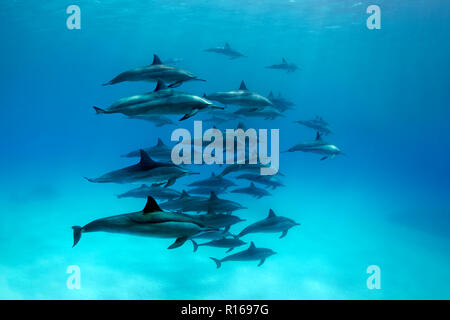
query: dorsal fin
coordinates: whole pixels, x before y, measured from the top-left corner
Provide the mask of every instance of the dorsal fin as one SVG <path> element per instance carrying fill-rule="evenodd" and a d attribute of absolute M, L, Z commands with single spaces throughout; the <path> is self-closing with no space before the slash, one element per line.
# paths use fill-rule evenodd
<path fill-rule="evenodd" d="M 273 91 L 270 91 L 269 95 L 268 96 L 269 99 L 273 99 L 274 97 Z"/>
<path fill-rule="evenodd" d="M 180 197 L 180 199 L 191 196 L 184 190 L 183 189 Z"/>
<path fill-rule="evenodd" d="M 245 127 L 244 123 L 240 121 L 238 124 L 237 129 L 240 129 L 245 130 L 246 127 Z"/>
<path fill-rule="evenodd" d="M 148 186 L 145 184 L 141 184 L 140 188 L 145 188 Z"/>
<path fill-rule="evenodd" d="M 153 161 L 147 153 L 142 149 L 140 149 L 140 160 L 139 164 L 146 167 L 154 167 L 157 165 L 155 161 Z"/>
<path fill-rule="evenodd" d="M 227 41 L 224 46 L 224 48 L 229 49 L 230 47 L 229 43 Z"/>
<path fill-rule="evenodd" d="M 153 197 L 149 196 L 148 195 L 146 205 L 143 210 L 143 214 L 149 214 L 155 212 L 162 212 L 161 208 L 159 206 Z"/>
<path fill-rule="evenodd" d="M 159 90 L 167 89 L 167 87 L 165 83 L 161 80 L 158 80 L 157 83 L 156 88 L 155 86 L 154 92 L 161 91 Z"/>
<path fill-rule="evenodd" d="M 211 174 L 211 177 L 215 177 L 215 173 L 213 171 Z"/>
<path fill-rule="evenodd" d="M 248 90 L 245 84 L 244 80 L 243 79 L 240 85 L 239 90 Z"/>
<path fill-rule="evenodd" d="M 322 137 L 320 133 L 321 132 L 317 132 L 316 135 L 316 139 L 314 140 L 318 141 L 322 140 Z"/>
<path fill-rule="evenodd" d="M 209 200 L 219 200 L 219 199 L 214 191 L 211 191 Z"/>
<path fill-rule="evenodd" d="M 161 138 L 158 138 L 157 145 L 155 146 L 160 146 L 160 147 L 165 145 L 163 141 L 162 142 Z"/>
<path fill-rule="evenodd" d="M 276 217 L 276 216 L 273 210 L 271 208 L 269 211 L 268 218 Z"/>
<path fill-rule="evenodd" d="M 251 188 L 254 188 L 255 186 L 253 182 L 251 182 L 250 185 Z"/>
<path fill-rule="evenodd" d="M 256 249 L 254 242 L 253 243 L 253 240 L 250 244 L 249 248 L 247 249 L 250 250 Z"/>
<path fill-rule="evenodd" d="M 282 58 L 282 62 L 283 64 L 287 64 L 287 62 L 285 58 Z"/>
<path fill-rule="evenodd" d="M 152 65 L 158 65 L 163 64 L 159 57 L 155 54 L 153 56 L 153 60 Z"/>

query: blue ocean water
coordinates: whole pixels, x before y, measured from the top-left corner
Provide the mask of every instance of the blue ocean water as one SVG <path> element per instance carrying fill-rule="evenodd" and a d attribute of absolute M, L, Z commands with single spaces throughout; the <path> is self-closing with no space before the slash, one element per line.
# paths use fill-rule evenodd
<path fill-rule="evenodd" d="M 0 165 L 0 299 L 437 299 L 449 298 L 450 238 L 450 172 L 447 167 L 450 159 L 449 58 L 449 2 L 434 0 L 365 1 L 354 0 L 174 1 L 50 1 L 42 2 L 18 0 L 0 3 L 1 54 Z M 238 201 L 250 209 L 236 212 L 250 223 L 265 217 L 270 209 L 302 223 L 281 240 L 274 234 L 257 234 L 251 237 L 258 246 L 271 248 L 278 253 L 257 268 L 257 262 L 228 262 L 218 270 L 208 256 L 223 257 L 225 250 L 203 247 L 193 254 L 190 242 L 175 250 L 166 250 L 171 240 L 102 233 L 85 234 L 76 248 L 72 248 L 72 225 L 82 225 L 96 218 L 143 209 L 143 199 L 118 199 L 116 195 L 130 189 L 131 185 L 95 184 L 83 180 L 137 162 L 118 156 L 135 149 L 154 145 L 159 136 L 168 144 L 173 127 L 156 128 L 153 124 L 116 115 L 95 115 L 92 105 L 107 106 L 119 98 L 152 90 L 154 83 L 136 82 L 104 87 L 100 85 L 124 70 L 151 63 L 154 52 L 162 58 L 183 58 L 179 66 L 195 73 L 208 82 L 189 82 L 176 89 L 197 94 L 236 89 L 244 79 L 249 89 L 267 95 L 271 89 L 296 103 L 296 107 L 277 120 L 245 119 L 247 127 L 280 129 L 280 150 L 314 138 L 315 132 L 292 122 L 321 115 L 330 123 L 333 133 L 326 138 L 345 151 L 347 156 L 321 162 L 318 155 L 303 153 L 281 154 L 280 167 L 286 187 L 276 189 L 271 196 L 256 201 L 244 195 L 224 194 L 223 198 Z M 202 50 L 228 42 L 249 58 L 231 60 Z M 367 6 L 377 3 L 382 11 L 381 30 L 370 30 L 366 28 Z M 66 8 L 73 3 L 81 7 L 81 30 L 66 29 Z M 375 264 L 381 269 L 381 290 L 368 290 L 366 268 Z M 262 68 L 278 62 L 284 57 L 300 66 L 300 70 L 288 74 Z M 67 289 L 67 266 L 78 265 L 81 271 L 81 290 Z M 193 131 L 193 120 L 205 119 L 208 114 L 199 114 L 176 125 Z M 217 166 L 191 167 L 205 176 L 223 170 Z M 181 178 L 173 187 L 179 191 L 199 177 Z M 232 227 L 232 232 L 240 232 L 245 222 Z"/>

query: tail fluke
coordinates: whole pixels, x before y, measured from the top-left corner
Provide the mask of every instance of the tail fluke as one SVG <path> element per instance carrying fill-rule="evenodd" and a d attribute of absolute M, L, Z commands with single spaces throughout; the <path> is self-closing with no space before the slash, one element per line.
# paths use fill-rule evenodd
<path fill-rule="evenodd" d="M 73 232 L 73 238 L 74 240 L 72 248 L 78 243 L 81 237 L 81 229 L 83 229 L 79 226 L 72 226 Z"/>
<path fill-rule="evenodd" d="M 94 110 L 95 110 L 96 114 L 103 114 L 108 113 L 103 109 L 99 108 L 95 106 L 93 106 Z"/>
<path fill-rule="evenodd" d="M 216 267 L 219 268 L 221 267 L 221 261 L 218 259 L 211 257 L 209 258 L 211 259 L 216 263 Z"/>
<path fill-rule="evenodd" d="M 193 240 L 191 238 L 191 241 L 193 245 L 193 251 L 196 252 L 198 248 L 198 244 Z"/>

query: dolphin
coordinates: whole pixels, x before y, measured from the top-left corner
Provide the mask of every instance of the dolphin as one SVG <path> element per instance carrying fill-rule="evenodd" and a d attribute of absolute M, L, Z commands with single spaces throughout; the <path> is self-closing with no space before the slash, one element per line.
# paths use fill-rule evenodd
<path fill-rule="evenodd" d="M 261 266 L 269 256 L 276 254 L 273 250 L 266 248 L 256 248 L 252 241 L 248 249 L 239 252 L 225 257 L 221 259 L 217 259 L 212 257 L 210 257 L 216 264 L 217 268 L 220 268 L 222 263 L 228 261 L 247 261 L 260 260 L 258 266 Z"/>
<path fill-rule="evenodd" d="M 163 141 L 159 138 L 158 137 L 157 144 L 152 147 L 145 148 L 143 149 L 150 157 L 155 158 L 161 161 L 166 162 L 171 162 L 171 149 L 165 145 Z M 122 157 L 132 158 L 135 157 L 140 157 L 140 149 L 138 149 L 130 152 L 121 156 Z"/>
<path fill-rule="evenodd" d="M 205 225 L 212 228 L 225 228 L 223 232 L 228 232 L 231 226 L 237 223 L 242 222 L 246 220 L 239 217 L 231 214 L 214 213 L 208 212 L 210 213 L 198 215 L 192 216 L 194 215 L 186 215 L 193 217 Z"/>
<path fill-rule="evenodd" d="M 229 231 L 219 230 L 217 231 L 209 231 L 198 234 L 191 237 L 189 238 L 192 239 L 202 239 L 217 240 L 221 239 L 225 237 L 230 237 L 237 238 L 237 236 L 233 234 L 232 235 Z"/>
<path fill-rule="evenodd" d="M 211 52 L 215 53 L 222 54 L 229 57 L 231 60 L 243 57 L 247 57 L 246 56 L 239 52 L 231 48 L 229 44 L 228 43 L 224 43 L 226 44 L 222 47 L 217 47 L 206 49 L 205 48 L 204 52 Z"/>
<path fill-rule="evenodd" d="M 175 91 L 167 87 L 162 80 L 158 80 L 155 90 L 152 92 L 120 99 L 107 108 L 103 109 L 95 106 L 93 107 L 97 114 L 106 114 L 121 113 L 128 116 L 151 115 L 183 114 L 185 115 L 178 121 L 182 121 L 196 115 L 199 111 L 203 111 L 210 108 L 217 109 L 225 109 L 222 107 L 214 106 L 211 102 L 204 98 L 194 95 Z"/>
<path fill-rule="evenodd" d="M 222 118 L 214 115 L 202 121 L 204 122 L 216 124 L 220 124 L 225 122 L 230 121 L 230 119 Z"/>
<path fill-rule="evenodd" d="M 149 196 L 145 207 L 142 211 L 116 215 L 95 220 L 82 227 L 78 226 L 72 226 L 74 240 L 73 247 L 78 243 L 81 237 L 82 233 L 95 232 L 104 232 L 128 234 L 134 235 L 163 238 L 175 238 L 176 240 L 168 249 L 176 248 L 180 246 L 190 237 L 198 234 L 202 232 L 212 231 L 212 228 L 208 228 L 200 222 L 184 215 L 162 211 L 154 199 Z"/>
<path fill-rule="evenodd" d="M 226 191 L 227 190 L 223 188 L 207 187 L 198 187 L 189 190 L 189 194 L 206 195 L 210 195 L 210 194 L 212 191 L 216 193 L 217 194 L 225 193 Z"/>
<path fill-rule="evenodd" d="M 179 87 L 183 82 L 195 80 L 198 81 L 207 81 L 199 78 L 190 72 L 176 67 L 164 65 L 158 56 L 154 53 L 152 65 L 149 65 L 129 70 L 122 73 L 103 85 L 111 85 L 126 81 L 147 81 L 154 82 L 161 80 L 167 83 L 171 83 L 170 87 Z"/>
<path fill-rule="evenodd" d="M 272 209 L 270 209 L 267 218 L 254 223 L 248 226 L 239 233 L 237 237 L 241 237 L 251 233 L 276 233 L 281 232 L 280 239 L 286 236 L 289 229 L 300 224 L 291 219 L 284 217 L 276 215 Z"/>
<path fill-rule="evenodd" d="M 271 175 L 263 175 L 247 173 L 248 174 L 242 174 L 235 178 L 238 179 L 244 179 L 255 182 L 256 183 L 261 184 L 267 187 L 267 188 L 271 187 L 273 189 L 284 186 L 280 180 L 274 175 L 270 176 Z"/>
<path fill-rule="evenodd" d="M 250 110 L 246 108 L 242 108 L 234 112 L 237 115 L 242 115 L 248 117 L 257 117 L 264 118 L 264 120 L 273 120 L 277 118 L 278 117 L 285 117 L 279 110 L 273 107 L 267 107 L 261 110 L 257 109 L 258 110 Z"/>
<path fill-rule="evenodd" d="M 316 130 L 314 131 L 321 133 L 319 134 L 327 135 L 331 133 L 331 130 L 326 126 L 322 124 L 322 123 L 315 120 L 309 120 L 303 121 L 304 120 L 299 120 L 294 122 L 303 125 L 307 127 Z"/>
<path fill-rule="evenodd" d="M 161 208 L 168 210 L 174 211 L 185 212 L 188 205 L 189 204 L 199 201 L 204 201 L 208 199 L 209 198 L 204 197 L 194 196 L 189 195 L 185 190 L 183 190 L 179 198 L 171 200 L 168 201 L 160 204 Z"/>
<path fill-rule="evenodd" d="M 321 134 L 317 132 L 315 141 L 300 143 L 283 152 L 293 152 L 297 151 L 308 152 L 319 154 L 323 156 L 320 160 L 324 160 L 328 158 L 334 159 L 336 155 L 345 155 L 338 147 L 323 140 Z"/>
<path fill-rule="evenodd" d="M 171 200 L 180 197 L 181 193 L 175 190 L 169 188 L 165 188 L 161 187 L 161 184 L 153 184 L 150 186 L 143 184 L 139 187 L 131 190 L 117 196 L 119 198 L 124 198 L 128 197 L 137 198 L 146 198 L 150 196 L 159 200 Z"/>
<path fill-rule="evenodd" d="M 93 179 L 87 178 L 85 179 L 91 182 L 102 183 L 117 183 L 121 184 L 128 183 L 161 183 L 166 182 L 165 187 L 173 185 L 178 178 L 191 174 L 197 174 L 179 166 L 167 163 L 157 162 L 151 159 L 145 151 L 141 149 L 140 152 L 140 162 L 137 164 L 107 173 L 99 177 Z"/>
<path fill-rule="evenodd" d="M 176 125 L 170 118 L 162 116 L 146 115 L 137 115 L 133 116 L 129 116 L 130 119 L 134 119 L 143 120 L 150 122 L 152 122 L 157 127 L 162 127 L 166 125 L 172 125 L 176 126 Z"/>
<path fill-rule="evenodd" d="M 244 81 L 242 81 L 238 90 L 229 91 L 225 92 L 217 92 L 207 95 L 206 93 L 204 96 L 206 99 L 219 102 L 226 105 L 237 105 L 243 107 L 250 108 L 251 110 L 255 110 L 273 105 L 271 101 L 265 97 L 257 93 L 255 93 L 247 89 Z"/>
<path fill-rule="evenodd" d="M 184 61 L 184 59 L 180 58 L 170 58 L 168 59 L 164 59 L 164 64 L 169 65 L 174 65 L 180 63 Z"/>
<path fill-rule="evenodd" d="M 314 119 L 310 120 L 310 121 L 320 125 L 328 127 L 329 125 L 329 123 L 324 120 L 323 117 L 319 116 L 316 116 Z"/>
<path fill-rule="evenodd" d="M 236 184 L 230 180 L 225 178 L 224 177 L 220 175 L 216 176 L 214 172 L 213 172 L 209 178 L 197 181 L 190 184 L 187 186 L 196 187 L 206 187 L 213 188 L 226 189 L 232 186 L 236 186 Z"/>
<path fill-rule="evenodd" d="M 236 193 L 247 194 L 259 199 L 265 196 L 270 196 L 271 194 L 267 191 L 266 190 L 255 186 L 253 182 L 251 182 L 249 187 L 235 189 L 230 191 L 232 192 L 230 193 Z"/>
<path fill-rule="evenodd" d="M 238 172 L 242 172 L 254 174 L 260 174 L 261 170 L 261 168 L 265 167 L 269 167 L 271 165 L 264 165 L 260 163 L 252 164 L 240 164 L 234 163 L 236 164 L 231 164 L 226 166 L 222 172 L 221 171 L 220 176 L 224 176 L 228 174 Z M 279 171 L 278 175 L 284 176 Z"/>
<path fill-rule="evenodd" d="M 199 246 L 207 246 L 223 248 L 228 248 L 227 253 L 232 251 L 235 248 L 243 245 L 247 243 L 237 238 L 229 238 L 223 237 L 222 239 L 212 240 L 208 242 L 200 244 L 196 244 L 198 243 L 194 240 L 192 238 L 191 241 L 193 245 L 193 251 L 196 252 Z"/>
<path fill-rule="evenodd" d="M 268 66 L 267 66 L 264 68 L 271 69 L 283 70 L 286 71 L 287 73 L 294 72 L 299 68 L 294 64 L 292 63 L 288 63 L 285 58 L 282 58 L 282 62 L 280 64 L 276 64 Z"/>
<path fill-rule="evenodd" d="M 197 212 L 220 213 L 230 213 L 236 210 L 243 209 L 247 209 L 247 208 L 236 202 L 229 200 L 222 199 L 217 197 L 216 193 L 212 191 L 209 198 L 207 200 L 195 201 L 188 203 L 184 208 L 185 211 L 190 212 Z"/>
<path fill-rule="evenodd" d="M 281 96 L 281 93 L 279 93 L 278 97 L 275 96 L 271 90 L 267 98 L 272 102 L 273 106 L 281 112 L 284 112 L 289 109 L 293 109 L 294 103 L 289 101 L 285 99 Z"/>

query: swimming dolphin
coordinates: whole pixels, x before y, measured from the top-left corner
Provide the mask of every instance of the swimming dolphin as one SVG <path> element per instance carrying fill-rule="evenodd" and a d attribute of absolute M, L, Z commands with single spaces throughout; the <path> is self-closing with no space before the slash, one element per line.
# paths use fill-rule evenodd
<path fill-rule="evenodd" d="M 168 201 L 160 204 L 160 207 L 166 210 L 182 212 L 186 212 L 187 206 L 197 201 L 205 201 L 209 198 L 204 197 L 194 196 L 189 195 L 185 190 L 183 190 L 179 198 L 171 200 Z"/>
<path fill-rule="evenodd" d="M 252 241 L 249 248 L 245 250 L 225 257 L 221 259 L 217 259 L 212 257 L 210 257 L 216 264 L 217 268 L 220 268 L 222 263 L 228 261 L 248 261 L 259 260 L 260 262 L 257 266 L 261 266 L 269 256 L 276 254 L 273 250 L 266 248 L 256 248 Z"/>
<path fill-rule="evenodd" d="M 200 244 L 196 244 L 198 243 L 194 240 L 192 238 L 191 241 L 193 245 L 193 251 L 196 252 L 199 246 L 207 246 L 223 248 L 228 248 L 227 253 L 232 251 L 235 248 L 243 245 L 247 243 L 237 238 L 229 238 L 223 237 L 222 239 L 212 240 L 208 242 Z"/>
<path fill-rule="evenodd" d="M 210 195 L 211 192 L 215 192 L 217 194 L 226 193 L 226 189 L 222 188 L 208 187 L 196 187 L 198 188 L 189 189 L 189 194 L 206 195 Z"/>
<path fill-rule="evenodd" d="M 224 176 L 228 174 L 238 172 L 242 172 L 256 174 L 260 174 L 261 170 L 261 168 L 265 167 L 269 167 L 271 165 L 264 165 L 260 163 L 252 164 L 240 164 L 234 163 L 236 164 L 231 164 L 226 166 L 222 172 L 221 171 L 220 176 Z M 281 175 L 279 171 L 278 174 L 282 176 L 282 173 Z"/>
<path fill-rule="evenodd" d="M 226 189 L 232 186 L 236 186 L 236 184 L 230 180 L 225 178 L 224 177 L 220 175 L 216 176 L 214 172 L 213 172 L 209 178 L 193 182 L 193 183 L 189 184 L 189 186 L 196 187 L 208 187 L 213 188 Z"/>
<path fill-rule="evenodd" d="M 217 101 L 223 104 L 228 105 L 236 105 L 249 108 L 252 110 L 263 108 L 272 105 L 271 101 L 265 97 L 261 95 L 248 90 L 246 86 L 244 81 L 242 81 L 238 90 L 229 91 L 225 92 L 218 92 L 207 95 L 206 93 L 203 97 L 209 100 Z"/>
<path fill-rule="evenodd" d="M 78 226 L 72 226 L 74 240 L 73 247 L 78 243 L 81 237 L 82 233 L 95 232 L 104 232 L 128 234 L 134 235 L 163 238 L 176 238 L 176 241 L 168 249 L 176 248 L 180 246 L 191 236 L 204 232 L 211 231 L 213 228 L 208 228 L 198 221 L 184 215 L 162 211 L 156 202 L 152 197 L 148 197 L 145 208 L 141 211 L 130 213 L 116 215 L 95 220 L 82 227 Z"/>
<path fill-rule="evenodd" d="M 256 187 L 252 181 L 249 186 L 249 187 L 235 189 L 230 191 L 232 193 L 236 193 L 247 194 L 259 199 L 265 196 L 270 196 L 271 194 L 267 191 L 264 189 Z"/>
<path fill-rule="evenodd" d="M 146 198 L 149 196 L 159 200 L 171 200 L 180 197 L 181 193 L 173 189 L 161 187 L 161 184 L 153 184 L 149 186 L 143 183 L 141 186 L 126 192 L 117 196 L 119 198 L 131 197 L 134 198 Z"/>
<path fill-rule="evenodd" d="M 237 236 L 233 234 L 228 231 L 220 230 L 216 230 L 218 231 L 209 231 L 198 234 L 191 237 L 189 238 L 192 239 L 202 239 L 217 240 L 221 239 L 225 237 L 230 238 L 230 237 L 237 238 Z"/>
<path fill-rule="evenodd" d="M 280 239 L 286 236 L 289 229 L 300 224 L 291 219 L 284 217 L 276 215 L 272 209 L 270 209 L 267 218 L 254 223 L 248 226 L 239 233 L 237 237 L 241 237 L 251 233 L 276 233 L 281 232 Z"/>
<path fill-rule="evenodd" d="M 189 212 L 198 212 L 219 213 L 230 213 L 236 210 L 247 209 L 247 208 L 236 202 L 229 200 L 218 198 L 215 192 L 211 192 L 210 197 L 206 200 L 190 202 L 184 208 L 185 211 Z"/>
<path fill-rule="evenodd" d="M 130 119 L 134 119 L 143 120 L 153 123 L 157 127 L 162 127 L 166 125 L 176 125 L 170 118 L 162 116 L 148 115 L 137 115 L 135 116 L 129 116 Z"/>
<path fill-rule="evenodd" d="M 244 179 L 255 182 L 256 183 L 261 184 L 267 187 L 272 187 L 270 188 L 275 189 L 278 187 L 284 186 L 280 180 L 275 175 L 269 176 L 271 175 L 263 175 L 255 174 L 247 173 L 249 174 L 244 174 L 240 175 L 235 179 Z"/>
<path fill-rule="evenodd" d="M 178 87 L 184 82 L 193 80 L 200 81 L 207 81 L 199 78 L 190 72 L 176 67 L 164 65 L 158 56 L 154 53 L 152 65 L 141 67 L 126 71 L 120 74 L 113 79 L 102 85 L 111 85 L 126 81 L 147 81 L 154 82 L 161 80 L 167 83 L 171 83 L 170 87 Z"/>
<path fill-rule="evenodd" d="M 222 54 L 229 57 L 231 59 L 235 59 L 243 57 L 247 57 L 246 56 L 235 50 L 231 48 L 229 44 L 228 43 L 224 43 L 226 44 L 222 47 L 216 47 L 203 50 L 206 52 L 212 52 L 220 54 Z"/>
<path fill-rule="evenodd" d="M 97 114 L 106 114 L 121 113 L 128 116 L 149 115 L 185 114 L 179 121 L 182 121 L 196 115 L 199 111 L 203 111 L 210 108 L 217 109 L 225 109 L 222 107 L 214 106 L 212 103 L 204 98 L 194 95 L 175 91 L 167 87 L 162 80 L 158 80 L 155 90 L 152 92 L 120 99 L 107 108 L 103 109 L 95 106 L 93 107 Z"/>
<path fill-rule="evenodd" d="M 289 101 L 285 99 L 281 96 L 281 93 L 279 93 L 278 97 L 275 96 L 271 90 L 267 98 L 272 102 L 273 106 L 281 112 L 284 112 L 289 109 L 293 109 L 294 103 Z"/>
<path fill-rule="evenodd" d="M 89 182 L 104 183 L 117 183 L 121 184 L 126 183 L 161 183 L 166 182 L 165 187 L 167 187 L 174 184 L 178 178 L 191 174 L 197 174 L 179 166 L 167 163 L 157 162 L 151 159 L 145 151 L 141 149 L 140 152 L 140 162 L 137 164 L 107 173 L 97 178 L 92 179 L 86 178 Z"/>
<path fill-rule="evenodd" d="M 155 158 L 161 161 L 167 162 L 171 162 L 171 149 L 165 145 L 163 141 L 159 138 L 158 137 L 157 144 L 152 147 L 145 148 L 143 149 L 150 157 Z M 141 149 L 137 150 L 135 150 L 126 154 L 122 155 L 121 157 L 133 158 L 134 157 L 140 157 L 140 151 Z"/>
<path fill-rule="evenodd" d="M 292 63 L 288 63 L 285 58 L 282 58 L 282 63 L 280 64 L 276 64 L 264 67 L 270 69 L 285 70 L 287 73 L 294 72 L 299 68 L 294 64 Z"/>
<path fill-rule="evenodd" d="M 334 159 L 336 155 L 342 155 L 344 154 L 338 147 L 323 140 L 321 134 L 317 132 L 315 141 L 309 142 L 300 143 L 283 152 L 293 152 L 297 151 L 308 152 L 319 154 L 323 156 L 320 160 L 324 160 L 328 158 Z"/>
<path fill-rule="evenodd" d="M 225 228 L 223 232 L 228 232 L 231 226 L 240 222 L 246 221 L 246 220 L 234 215 L 230 214 L 226 214 L 210 212 L 206 214 L 197 215 L 193 216 L 194 215 L 187 215 L 193 217 L 201 222 L 206 226 L 213 228 Z"/>
<path fill-rule="evenodd" d="M 180 58 L 170 58 L 168 59 L 164 59 L 164 62 L 163 63 L 167 65 L 174 65 L 180 63 L 184 61 L 184 59 Z"/>
<path fill-rule="evenodd" d="M 278 117 L 285 117 L 279 110 L 273 107 L 267 107 L 261 110 L 257 109 L 258 110 L 250 110 L 247 108 L 243 108 L 238 110 L 234 112 L 236 115 L 240 115 L 248 117 L 257 117 L 264 118 L 264 120 L 273 120 L 277 118 Z"/>
<path fill-rule="evenodd" d="M 328 127 L 328 124 L 322 120 L 322 118 L 319 119 L 307 120 L 306 121 L 302 120 L 295 121 L 295 123 L 297 123 L 303 125 L 307 127 L 315 130 L 315 131 L 320 133 L 324 135 L 327 135 L 331 133 L 331 131 Z"/>

